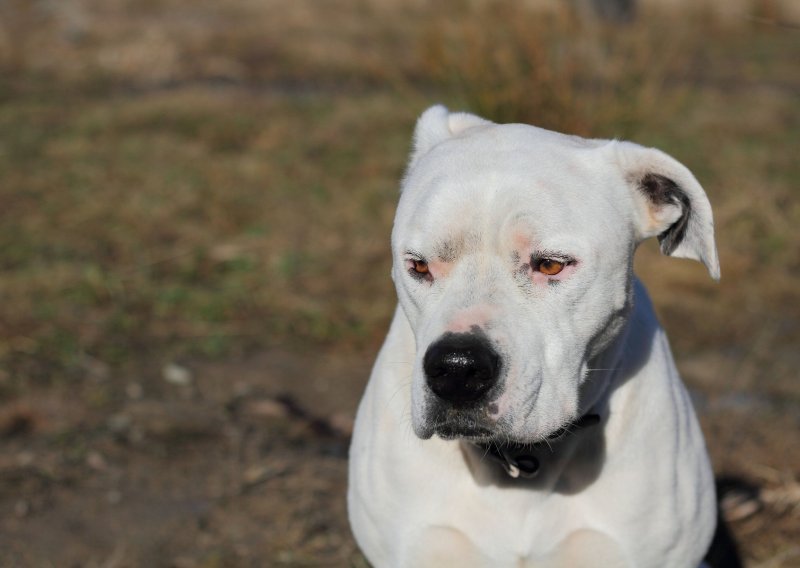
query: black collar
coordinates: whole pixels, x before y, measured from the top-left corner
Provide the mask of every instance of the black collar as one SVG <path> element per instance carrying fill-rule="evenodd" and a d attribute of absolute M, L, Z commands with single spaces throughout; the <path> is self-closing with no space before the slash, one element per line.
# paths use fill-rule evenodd
<path fill-rule="evenodd" d="M 568 434 L 572 434 L 578 430 L 595 425 L 600 422 L 600 416 L 596 414 L 587 414 L 566 425 L 555 432 L 542 441 L 529 444 L 524 444 L 512 442 L 499 445 L 493 442 L 485 443 L 473 443 L 487 457 L 501 465 L 508 475 L 512 477 L 533 478 L 540 472 L 540 461 L 535 454 L 537 450 L 547 447 L 553 442 Z"/>

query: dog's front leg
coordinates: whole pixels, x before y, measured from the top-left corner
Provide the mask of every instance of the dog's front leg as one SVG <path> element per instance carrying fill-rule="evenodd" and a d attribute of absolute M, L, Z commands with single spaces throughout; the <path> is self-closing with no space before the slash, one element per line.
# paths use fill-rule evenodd
<path fill-rule="evenodd" d="M 631 566 L 630 562 L 626 559 L 620 548 L 613 539 L 598 531 L 584 529 L 572 533 L 550 554 L 543 558 L 526 562 L 522 565 L 526 568 L 591 568 L 595 567 L 612 568 L 626 568 Z"/>
<path fill-rule="evenodd" d="M 526 568 L 594 568 L 600 566 L 604 568 L 629 568 L 633 565 L 627 560 L 621 549 L 613 539 L 598 531 L 585 529 L 574 532 L 562 541 L 549 554 L 524 557 L 508 558 L 507 563 L 499 563 L 496 557 L 488 558 L 464 533 L 450 527 L 428 527 L 417 541 L 402 565 L 425 568 L 439 568 L 443 566 L 455 566 L 469 568 L 485 568 L 503 566 Z"/>
<path fill-rule="evenodd" d="M 417 568 L 440 568 L 446 566 L 457 566 L 461 568 L 483 568 L 497 565 L 492 560 L 483 555 L 469 537 L 459 530 L 449 527 L 434 526 L 425 528 L 420 538 L 416 541 L 402 565 Z"/>

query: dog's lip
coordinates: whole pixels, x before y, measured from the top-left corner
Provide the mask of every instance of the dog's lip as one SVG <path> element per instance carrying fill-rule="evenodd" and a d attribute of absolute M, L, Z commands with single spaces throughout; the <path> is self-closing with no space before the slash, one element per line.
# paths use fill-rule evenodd
<path fill-rule="evenodd" d="M 463 439 L 474 441 L 487 441 L 499 436 L 498 423 L 486 416 L 480 407 L 464 408 L 454 408 L 440 409 L 437 413 L 430 417 L 429 428 L 431 432 L 446 440 Z"/>
<path fill-rule="evenodd" d="M 496 432 L 487 427 L 472 424 L 468 425 L 447 421 L 434 424 L 432 428 L 433 432 L 443 439 L 449 440 L 458 439 L 468 439 L 474 441 L 484 441 L 489 440 L 496 436 Z"/>
<path fill-rule="evenodd" d="M 600 422 L 602 418 L 597 414 L 590 413 L 584 415 L 577 419 L 569 420 L 564 421 L 560 427 L 542 434 L 538 434 L 524 439 L 520 439 L 509 435 L 505 435 L 501 438 L 484 439 L 479 441 L 483 443 L 493 443 L 502 446 L 515 445 L 513 446 L 529 447 L 538 446 L 544 444 L 550 446 L 585 428 L 593 426 Z"/>

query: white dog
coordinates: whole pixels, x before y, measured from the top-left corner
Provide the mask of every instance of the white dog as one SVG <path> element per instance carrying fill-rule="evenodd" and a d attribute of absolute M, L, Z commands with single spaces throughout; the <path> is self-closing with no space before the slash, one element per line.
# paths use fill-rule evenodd
<path fill-rule="evenodd" d="M 419 118 L 392 235 L 393 271 L 400 303 L 359 408 L 350 453 L 349 518 L 359 546 L 375 567 L 696 567 L 702 563 L 717 524 L 714 482 L 701 431 L 646 293 L 632 272 L 633 255 L 640 241 L 657 235 L 665 254 L 702 261 L 716 280 L 719 274 L 711 208 L 703 189 L 687 168 L 662 152 L 627 142 L 583 139 L 520 124 L 500 125 L 435 105 Z"/>

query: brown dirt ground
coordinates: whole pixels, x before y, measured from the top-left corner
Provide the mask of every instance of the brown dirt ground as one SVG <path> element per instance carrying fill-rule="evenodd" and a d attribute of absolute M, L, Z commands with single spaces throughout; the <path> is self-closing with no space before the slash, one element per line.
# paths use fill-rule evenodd
<path fill-rule="evenodd" d="M 301 565 L 365 566 L 348 530 L 345 502 L 347 441 L 357 401 L 369 371 L 373 352 L 299 352 L 277 348 L 242 360 L 221 363 L 197 361 L 184 364 L 190 379 L 167 381 L 163 369 L 145 369 L 124 381 L 113 380 L 101 369 L 86 382 L 30 394 L 0 409 L 4 434 L 0 462 L 0 563 L 5 566 L 232 566 Z M 778 472 L 800 471 L 795 437 L 774 435 L 798 430 L 800 410 L 795 403 L 693 390 L 717 472 L 752 482 L 761 489 L 761 509 L 732 524 L 743 550 L 753 566 L 796 566 L 800 559 L 795 543 L 800 540 L 798 482 Z M 110 398 L 118 404 L 97 404 Z"/>

